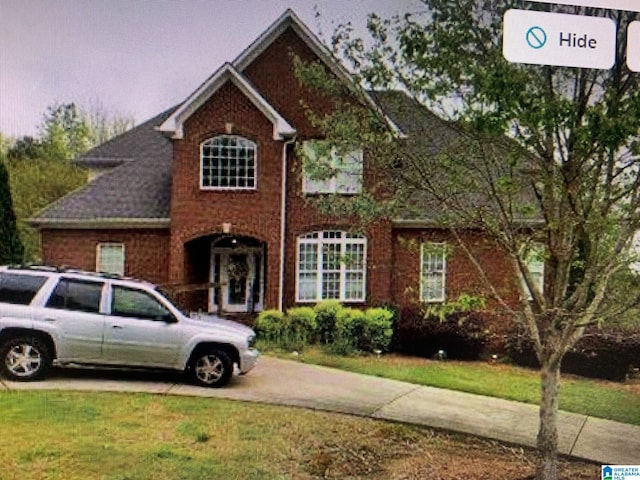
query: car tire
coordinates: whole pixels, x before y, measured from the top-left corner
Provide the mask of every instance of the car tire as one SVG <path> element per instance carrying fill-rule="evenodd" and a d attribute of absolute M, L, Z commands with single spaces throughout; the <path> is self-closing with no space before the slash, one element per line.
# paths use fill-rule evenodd
<path fill-rule="evenodd" d="M 10 380 L 17 381 L 32 381 L 41 378 L 47 371 L 51 365 L 51 355 L 49 347 L 43 341 L 36 337 L 30 336 L 12 338 L 3 343 L 0 349 L 0 356 L 2 363 L 2 372 L 4 376 Z"/>
<path fill-rule="evenodd" d="M 227 384 L 230 380 L 233 373 L 233 363 L 228 354 L 223 350 L 215 349 L 201 351 L 195 355 L 191 364 L 191 374 L 192 378 L 197 385 L 208 387 L 221 387 Z"/>

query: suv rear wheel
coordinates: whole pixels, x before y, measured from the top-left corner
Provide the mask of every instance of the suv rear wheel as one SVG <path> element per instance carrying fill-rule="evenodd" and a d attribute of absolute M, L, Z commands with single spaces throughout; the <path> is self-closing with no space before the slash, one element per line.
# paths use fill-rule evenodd
<path fill-rule="evenodd" d="M 199 385 L 207 387 L 220 387 L 226 385 L 229 381 L 233 372 L 233 363 L 225 351 L 218 349 L 212 349 L 208 350 L 203 350 L 194 356 L 191 369 L 192 379 Z"/>
<path fill-rule="evenodd" d="M 35 380 L 43 376 L 51 365 L 51 355 L 48 346 L 37 337 L 26 336 L 24 337 L 17 337 L 7 340 L 0 348 L 0 356 L 2 363 L 2 372 L 9 380 L 24 381 Z"/>

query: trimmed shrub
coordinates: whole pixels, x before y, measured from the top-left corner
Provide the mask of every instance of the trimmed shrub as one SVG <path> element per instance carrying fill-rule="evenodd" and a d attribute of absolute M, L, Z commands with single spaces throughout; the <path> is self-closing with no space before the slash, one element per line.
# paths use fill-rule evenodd
<path fill-rule="evenodd" d="M 336 319 L 336 325 L 334 339 L 330 346 L 330 350 L 334 353 L 342 355 L 347 355 L 355 352 L 358 346 L 358 339 L 364 330 L 365 320 L 365 314 L 363 311 L 351 308 L 342 308 L 337 312 Z"/>
<path fill-rule="evenodd" d="M 270 343 L 279 343 L 281 340 L 286 326 L 284 313 L 278 310 L 273 309 L 271 310 L 265 310 L 259 313 L 256 321 L 255 330 L 257 335 L 260 339 Z"/>
<path fill-rule="evenodd" d="M 359 348 L 362 350 L 373 351 L 388 351 L 393 335 L 393 328 L 394 312 L 384 308 L 370 308 L 365 313 L 365 328 L 363 338 L 361 338 Z"/>
<path fill-rule="evenodd" d="M 360 351 L 372 352 L 376 350 L 384 351 L 388 350 L 393 334 L 393 323 L 394 313 L 384 308 L 372 308 L 366 311 L 350 308 L 341 308 L 336 315 L 336 324 L 333 342 L 328 345 L 333 353 L 345 355 Z"/>
<path fill-rule="evenodd" d="M 290 339 L 302 345 L 315 342 L 317 325 L 316 322 L 316 313 L 312 307 L 297 307 L 287 310 L 288 325 L 290 332 Z"/>
<path fill-rule="evenodd" d="M 636 330 L 632 331 L 621 329 L 603 329 L 591 328 L 578 341 L 574 347 L 565 354 L 561 367 L 561 372 L 574 374 L 592 378 L 597 378 L 616 381 L 623 381 L 633 368 L 640 366 L 640 331 Z M 540 368 L 534 352 L 533 345 L 524 327 L 518 327 L 509 334 L 507 342 L 510 358 L 518 365 L 535 368 Z"/>
<path fill-rule="evenodd" d="M 402 310 L 396 325 L 393 339 L 392 348 L 396 352 L 428 358 L 434 357 L 440 350 L 444 350 L 448 358 L 467 360 L 474 360 L 479 359 L 489 341 L 490 333 L 485 320 L 480 312 L 461 312 L 447 315 L 443 320 L 436 317 L 425 318 L 421 310 L 414 308 Z"/>
<path fill-rule="evenodd" d="M 339 301 L 335 300 L 325 300 L 315 305 L 314 309 L 316 316 L 317 332 L 319 343 L 328 344 L 334 341 L 336 326 L 336 317 L 338 312 L 343 308 Z"/>

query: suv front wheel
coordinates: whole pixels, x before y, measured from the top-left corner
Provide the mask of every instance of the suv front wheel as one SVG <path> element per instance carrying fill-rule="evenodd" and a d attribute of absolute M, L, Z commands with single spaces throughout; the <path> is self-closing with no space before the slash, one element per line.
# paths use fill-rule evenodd
<path fill-rule="evenodd" d="M 208 350 L 203 350 L 194 356 L 191 368 L 192 379 L 199 385 L 207 387 L 220 387 L 226 385 L 229 381 L 233 372 L 233 363 L 225 351 L 218 349 L 212 349 Z"/>
<path fill-rule="evenodd" d="M 3 344 L 0 348 L 0 357 L 2 360 L 2 372 L 8 379 L 18 381 L 28 381 L 35 380 L 43 376 L 51 365 L 51 355 L 46 344 L 36 337 L 18 337 L 10 339 Z"/>

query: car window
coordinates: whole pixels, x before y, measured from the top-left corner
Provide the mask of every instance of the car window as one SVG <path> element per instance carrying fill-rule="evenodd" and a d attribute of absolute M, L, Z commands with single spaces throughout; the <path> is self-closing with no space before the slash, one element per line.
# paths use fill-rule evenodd
<path fill-rule="evenodd" d="M 36 294 L 48 278 L 44 276 L 29 275 L 5 272 L 0 274 L 0 302 L 15 304 L 26 305 L 30 304 Z"/>
<path fill-rule="evenodd" d="M 147 292 L 126 287 L 114 286 L 113 293 L 111 311 L 112 315 L 153 320 L 166 320 L 169 318 L 173 318 L 169 310 L 155 298 Z"/>
<path fill-rule="evenodd" d="M 57 285 L 49 299 L 46 306 L 50 308 L 80 311 L 91 313 L 99 313 L 100 309 L 101 295 L 104 283 L 62 278 Z"/>

